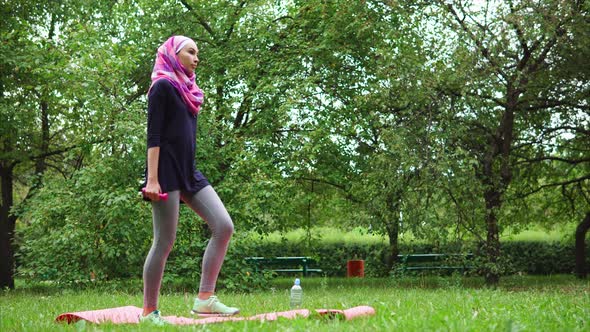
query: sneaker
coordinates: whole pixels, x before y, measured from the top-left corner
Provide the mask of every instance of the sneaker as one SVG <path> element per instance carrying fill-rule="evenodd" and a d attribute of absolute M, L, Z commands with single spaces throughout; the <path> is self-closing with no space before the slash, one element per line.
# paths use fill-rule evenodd
<path fill-rule="evenodd" d="M 206 300 L 201 300 L 197 298 L 195 300 L 194 305 L 191 311 L 192 314 L 197 314 L 201 316 L 229 316 L 234 315 L 240 313 L 238 308 L 229 307 L 220 302 L 216 296 L 211 296 Z"/>
<path fill-rule="evenodd" d="M 141 315 L 140 313 L 139 320 L 141 324 L 145 323 L 157 326 L 163 326 L 170 325 L 171 323 L 163 319 L 160 315 L 160 314 L 159 310 L 155 310 L 146 316 Z"/>

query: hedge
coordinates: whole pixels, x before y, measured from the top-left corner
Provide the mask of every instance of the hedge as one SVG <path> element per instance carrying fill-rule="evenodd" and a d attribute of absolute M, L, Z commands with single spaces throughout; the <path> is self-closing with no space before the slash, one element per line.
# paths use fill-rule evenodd
<path fill-rule="evenodd" d="M 321 268 L 325 276 L 336 277 L 346 276 L 347 260 L 360 259 L 365 260 L 365 275 L 369 277 L 383 277 L 392 274 L 384 266 L 388 245 L 381 243 L 364 244 L 358 243 L 348 243 L 314 242 L 311 247 L 305 242 L 284 241 L 279 243 L 243 238 L 236 238 L 231 244 L 222 270 L 218 286 L 226 289 L 245 290 L 265 284 L 270 274 L 255 274 L 253 267 L 246 262 L 245 258 L 249 256 L 311 256 L 317 263 L 314 267 Z M 42 237 L 36 241 L 28 241 L 26 246 L 21 246 L 19 252 L 20 263 L 19 270 L 20 276 L 30 280 L 46 280 L 75 281 L 88 279 L 92 270 L 98 280 L 141 278 L 143 260 L 149 248 L 149 242 L 137 248 L 130 247 L 128 242 L 109 242 L 103 246 L 116 252 L 121 247 L 136 254 L 131 256 L 121 255 L 118 259 L 108 260 L 109 264 L 100 264 L 100 260 L 91 256 L 101 254 L 94 251 L 83 252 L 77 247 L 70 250 L 64 250 L 58 246 L 48 246 L 47 241 L 43 242 Z M 501 246 L 502 256 L 500 270 L 505 275 L 520 273 L 537 275 L 560 274 L 569 274 L 575 270 L 574 243 L 562 242 L 522 241 L 506 241 Z M 202 254 L 207 242 L 204 234 L 198 238 L 190 235 L 200 233 L 196 228 L 189 232 L 180 232 L 166 267 L 165 282 L 180 280 L 187 280 L 193 287 L 200 276 Z M 436 245 L 415 243 L 400 245 L 400 253 L 464 253 L 471 252 L 477 254 L 476 246 L 471 243 Z M 66 237 L 72 240 L 63 242 L 73 246 L 84 246 L 86 242 L 79 239 L 85 237 L 76 232 L 77 238 Z M 38 250 L 51 250 L 51 255 L 31 255 Z M 590 266 L 590 250 L 586 249 L 586 265 Z M 88 261 L 96 261 L 94 265 L 85 263 L 84 259 Z M 80 263 L 67 265 L 67 261 Z M 481 257 L 474 260 L 476 266 Z M 477 274 L 477 268 L 469 273 Z M 62 236 L 67 233 L 59 232 Z"/>
<path fill-rule="evenodd" d="M 384 264 L 385 254 L 388 248 L 386 244 L 330 243 L 317 243 L 310 249 L 302 243 L 286 242 L 277 243 L 269 242 L 261 242 L 242 249 L 238 243 L 231 250 L 235 252 L 241 252 L 243 257 L 252 256 L 312 256 L 317 263 L 314 267 L 321 268 L 326 276 L 346 276 L 346 264 L 348 260 L 361 259 L 365 261 L 365 276 L 387 276 L 389 272 L 385 270 Z M 540 275 L 572 273 L 575 267 L 574 244 L 561 242 L 510 241 L 501 244 L 501 249 L 504 274 L 525 274 Z M 423 244 L 400 245 L 400 253 L 444 253 L 477 252 L 475 245 L 468 246 L 453 244 L 438 246 Z M 590 250 L 586 250 L 586 262 L 590 266 Z"/>

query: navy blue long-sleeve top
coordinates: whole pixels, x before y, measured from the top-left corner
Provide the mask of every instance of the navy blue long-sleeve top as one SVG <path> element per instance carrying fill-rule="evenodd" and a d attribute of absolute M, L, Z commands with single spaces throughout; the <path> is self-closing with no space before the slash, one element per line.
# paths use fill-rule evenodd
<path fill-rule="evenodd" d="M 158 167 L 158 180 L 163 193 L 178 190 L 195 193 L 210 184 L 202 173 L 195 168 L 195 160 L 197 118 L 189 110 L 176 88 L 166 79 L 159 79 L 151 88 L 148 99 L 147 148 L 160 147 Z M 146 183 L 148 171 L 146 162 Z"/>

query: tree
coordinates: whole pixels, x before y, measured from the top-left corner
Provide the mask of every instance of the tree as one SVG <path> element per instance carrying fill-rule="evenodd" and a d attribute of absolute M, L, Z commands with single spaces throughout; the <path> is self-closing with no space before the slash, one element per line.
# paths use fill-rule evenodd
<path fill-rule="evenodd" d="M 428 66 L 428 56 L 416 32 L 420 27 L 420 15 L 412 16 L 403 6 L 390 6 L 378 1 L 359 2 L 354 4 L 335 2 L 328 3 L 305 1 L 298 9 L 292 30 L 297 31 L 296 38 L 300 38 L 300 47 L 307 50 L 304 61 L 307 65 L 307 83 L 302 83 L 298 94 L 302 96 L 302 113 L 310 113 L 310 132 L 301 134 L 304 147 L 294 152 L 299 166 L 293 175 L 335 188 L 340 192 L 339 196 L 321 196 L 336 205 L 345 199 L 351 208 L 341 208 L 341 213 L 332 215 L 332 225 L 367 225 L 375 232 L 389 236 L 390 248 L 386 255 L 385 270 L 389 270 L 397 258 L 401 218 L 402 214 L 408 216 L 408 225 L 417 228 L 423 220 L 417 213 L 417 192 L 425 189 L 433 158 L 437 148 L 434 141 L 428 141 L 435 127 L 436 97 L 428 90 L 432 75 Z"/>
<path fill-rule="evenodd" d="M 92 183 L 98 193 L 86 193 L 80 202 L 90 202 L 109 191 L 101 187 L 129 186 L 143 177 L 139 168 L 135 179 L 96 180 L 103 164 L 112 174 L 134 176 L 129 166 L 118 166 L 116 161 L 141 158 L 145 131 L 145 97 L 156 47 L 173 33 L 193 37 L 200 48 L 201 63 L 196 81 L 205 91 L 205 102 L 199 121 L 197 165 L 211 181 L 229 209 L 237 228 L 265 233 L 315 223 L 343 226 L 364 225 L 390 237 L 385 269 L 389 270 L 397 254 L 399 232 L 410 230 L 418 236 L 438 242 L 451 228 L 469 233 L 485 245 L 487 282 L 494 284 L 499 276 L 499 233 L 502 226 L 526 221 L 525 213 L 543 215 L 544 194 L 556 198 L 555 188 L 567 188 L 560 210 L 575 196 L 575 219 L 585 207 L 587 160 L 587 69 L 577 70 L 573 64 L 585 64 L 587 52 L 587 5 L 577 2 L 489 2 L 489 6 L 470 6 L 458 1 L 307 1 L 275 2 L 262 0 L 194 1 L 71 1 L 7 4 L 7 24 L 2 26 L 1 108 L 0 171 L 2 178 L 2 245 L 9 246 L 17 217 L 67 228 L 72 225 L 43 220 L 51 206 L 41 201 L 62 186 L 79 190 L 77 181 Z M 104 230 L 106 221 L 126 218 L 106 209 L 85 211 L 97 218 L 90 224 Z M 118 188 L 116 193 L 130 203 L 133 189 Z M 24 244 L 24 253 L 36 253 L 33 240 Z M 48 233 L 41 227 L 27 234 L 32 238 Z M 105 240 L 104 234 L 88 232 L 98 244 Z M 2 269 L 12 271 L 11 253 Z M 201 235 L 192 233 L 182 240 L 187 243 Z M 66 207 L 62 214 L 77 219 Z"/>
<path fill-rule="evenodd" d="M 14 232 L 16 222 L 22 211 L 42 186 L 44 176 L 69 178 L 84 165 L 85 160 L 93 151 L 98 155 L 105 153 L 115 154 L 128 149 L 131 144 L 125 144 L 125 139 L 117 140 L 117 133 L 125 133 L 128 138 L 137 132 L 137 119 L 126 112 L 130 106 L 143 92 L 138 93 L 137 85 L 150 78 L 148 74 L 138 78 L 132 75 L 133 58 L 126 53 L 128 45 L 113 43 L 113 38 L 124 38 L 124 34 L 113 24 L 121 11 L 109 1 L 90 3 L 83 1 L 63 1 L 59 2 L 12 2 L 2 7 L 8 22 L 2 25 L 2 75 L 0 86 L 3 96 L 0 111 L 2 115 L 0 149 L 0 172 L 2 187 L 0 230 L 0 242 L 2 255 L 0 275 L 0 287 L 14 288 Z M 122 72 L 129 72 L 129 78 L 120 79 Z M 135 52 L 133 56 L 144 56 L 143 52 Z M 128 29 L 138 34 L 139 30 Z"/>
<path fill-rule="evenodd" d="M 523 170 L 518 163 L 519 158 L 526 158 L 526 148 L 532 141 L 536 129 L 548 127 L 555 119 L 554 112 L 575 113 L 584 108 L 585 93 L 581 93 L 576 79 L 557 75 L 567 63 L 558 51 L 562 46 L 572 43 L 572 33 L 585 10 L 581 2 L 551 1 L 540 3 L 530 1 L 488 2 L 481 7 L 457 1 L 450 2 L 438 1 L 438 7 L 443 11 L 445 22 L 452 31 L 456 32 L 460 45 L 455 56 L 459 61 L 455 68 L 471 68 L 466 74 L 467 80 L 460 90 L 451 91 L 464 99 L 463 108 L 456 113 L 454 121 L 466 127 L 471 134 L 456 138 L 457 145 L 470 152 L 476 161 L 475 175 L 481 187 L 479 194 L 484 203 L 486 235 L 484 246 L 487 259 L 485 270 L 486 282 L 491 285 L 498 284 L 500 273 L 498 266 L 500 255 L 500 224 L 499 217 L 508 192 L 517 174 Z"/>
<path fill-rule="evenodd" d="M 0 249 L 2 256 L 0 267 L 0 288 L 14 288 L 14 254 L 13 239 L 17 215 L 11 212 L 15 205 L 14 191 L 22 192 L 20 184 L 25 184 L 24 192 L 29 191 L 16 199 L 18 203 L 25 201 L 40 187 L 42 174 L 50 167 L 62 168 L 55 164 L 64 153 L 76 147 L 78 143 L 64 144 L 62 137 L 77 133 L 71 127 L 77 116 L 71 112 L 76 106 L 70 100 L 62 102 L 58 92 L 67 82 L 67 74 L 58 79 L 56 71 L 68 58 L 61 53 L 61 48 L 57 36 L 57 27 L 66 27 L 62 20 L 63 7 L 58 6 L 54 12 L 47 12 L 48 3 L 39 3 L 35 5 L 24 3 L 9 3 L 1 7 L 7 23 L 2 25 L 2 59 L 0 87 L 3 97 L 0 109 L 2 116 L 0 147 L 0 175 L 2 186 L 2 198 L 0 210 Z M 59 113 L 63 109 L 71 110 L 69 113 Z"/>

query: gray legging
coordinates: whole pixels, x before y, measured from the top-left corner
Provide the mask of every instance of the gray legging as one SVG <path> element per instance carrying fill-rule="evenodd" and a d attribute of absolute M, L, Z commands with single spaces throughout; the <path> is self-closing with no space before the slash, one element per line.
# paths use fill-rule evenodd
<path fill-rule="evenodd" d="M 160 288 L 165 264 L 176 237 L 179 209 L 179 197 L 207 223 L 212 233 L 212 236 L 205 251 L 202 264 L 201 278 L 199 292 L 213 292 L 215 288 L 217 279 L 232 235 L 234 230 L 232 221 L 222 202 L 215 191 L 211 186 L 207 186 L 195 194 L 173 191 L 168 193 L 169 197 L 167 201 L 152 202 L 154 241 L 145 262 L 143 271 L 144 289 L 144 308 L 157 307 Z"/>

